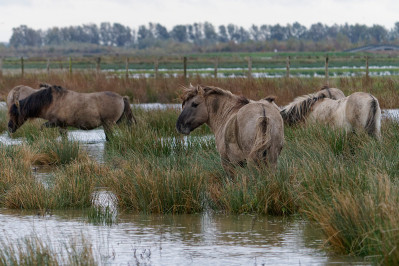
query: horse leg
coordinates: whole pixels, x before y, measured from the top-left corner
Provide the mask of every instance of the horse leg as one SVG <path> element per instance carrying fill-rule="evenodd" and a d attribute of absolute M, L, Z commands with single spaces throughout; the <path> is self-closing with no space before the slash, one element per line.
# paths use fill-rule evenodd
<path fill-rule="evenodd" d="M 227 174 L 229 178 L 232 178 L 234 175 L 234 165 L 229 161 L 227 157 L 221 157 L 221 163 L 224 170 Z"/>
<path fill-rule="evenodd" d="M 59 132 L 62 138 L 63 139 L 67 139 L 67 128 L 63 127 L 59 127 Z"/>
<path fill-rule="evenodd" d="M 103 124 L 104 132 L 106 137 L 106 141 L 109 141 L 111 136 L 112 136 L 112 131 L 113 127 L 112 123 L 105 123 Z"/>
<path fill-rule="evenodd" d="M 43 127 L 49 128 L 53 128 L 58 126 L 57 124 L 53 122 L 48 121 L 46 122 L 41 125 L 41 129 L 45 128 Z"/>
<path fill-rule="evenodd" d="M 41 127 L 43 129 L 44 127 L 48 128 L 52 128 L 59 127 L 59 132 L 62 138 L 66 138 L 67 136 L 67 128 L 64 126 L 56 122 L 52 122 L 48 121 L 44 123 L 43 123 Z"/>

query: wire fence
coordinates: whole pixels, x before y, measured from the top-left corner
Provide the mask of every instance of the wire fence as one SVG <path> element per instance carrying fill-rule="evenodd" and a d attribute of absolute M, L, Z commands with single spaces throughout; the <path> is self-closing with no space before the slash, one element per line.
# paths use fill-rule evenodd
<path fill-rule="evenodd" d="M 120 76 L 122 78 L 155 78 L 173 76 L 182 76 L 186 78 L 193 75 L 212 76 L 216 78 L 231 77 L 264 78 L 316 77 L 323 78 L 327 80 L 332 77 L 353 76 L 394 76 L 399 75 L 399 58 L 393 57 L 360 56 L 334 57 L 328 55 L 313 57 L 299 56 L 273 57 L 263 58 L 248 56 L 244 58 L 230 58 L 222 57 L 206 58 L 191 58 L 186 56 L 175 58 L 139 58 L 129 57 L 109 58 L 105 57 L 77 58 L 72 57 L 52 59 L 48 58 L 0 58 L 0 75 L 19 75 L 23 76 L 27 73 L 39 73 L 64 72 L 72 74 L 73 71 L 90 71 Z"/>

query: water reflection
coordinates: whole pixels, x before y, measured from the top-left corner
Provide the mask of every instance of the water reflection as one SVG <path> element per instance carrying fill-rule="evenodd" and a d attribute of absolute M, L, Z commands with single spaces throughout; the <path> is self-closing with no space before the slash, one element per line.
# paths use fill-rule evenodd
<path fill-rule="evenodd" d="M 14 240 L 34 233 L 45 239 L 50 236 L 53 241 L 65 241 L 70 235 L 77 236 L 83 234 L 92 243 L 95 254 L 105 263 L 125 264 L 130 263 L 141 263 L 169 265 L 185 265 L 189 264 L 206 265 L 213 263 L 233 265 L 254 264 L 284 265 L 344 263 L 367 264 L 360 258 L 351 258 L 344 256 L 332 256 L 321 250 L 321 236 L 309 223 L 299 219 L 291 219 L 275 217 L 257 217 L 246 215 L 213 215 L 209 214 L 195 215 L 146 215 L 118 214 L 118 223 L 108 226 L 98 226 L 90 224 L 82 211 L 61 211 L 45 216 L 0 209 L 0 224 L 9 239 Z M 4 240 L 4 233 L 0 238 Z"/>

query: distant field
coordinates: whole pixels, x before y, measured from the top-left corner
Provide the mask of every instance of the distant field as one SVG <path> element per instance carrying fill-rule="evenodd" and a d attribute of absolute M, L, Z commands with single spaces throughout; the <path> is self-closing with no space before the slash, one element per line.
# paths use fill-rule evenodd
<path fill-rule="evenodd" d="M 218 77 L 224 77 L 247 76 L 250 65 L 252 77 L 280 77 L 286 75 L 287 62 L 289 56 L 290 76 L 303 77 L 316 77 L 325 75 L 326 56 L 328 55 L 328 71 L 330 76 L 364 76 L 366 72 L 366 56 L 368 57 L 369 75 L 374 76 L 399 75 L 399 56 L 386 54 L 346 53 L 342 52 L 332 53 L 311 53 L 307 52 L 299 53 L 267 53 L 217 53 L 187 54 L 186 75 L 214 76 L 216 67 Z M 41 71 L 47 71 L 47 65 L 52 71 L 69 70 L 71 65 L 72 70 L 93 70 L 100 69 L 104 72 L 111 74 L 126 75 L 126 57 L 118 56 L 101 57 L 99 65 L 97 57 L 61 58 L 24 58 L 24 72 Z M 162 56 L 158 57 L 152 56 L 133 56 L 128 58 L 128 73 L 130 77 L 137 78 L 141 75 L 148 77 L 154 77 L 157 65 L 158 74 L 167 76 L 180 75 L 184 74 L 184 56 Z M 4 74 L 16 74 L 21 73 L 21 58 L 4 58 L 2 66 Z"/>

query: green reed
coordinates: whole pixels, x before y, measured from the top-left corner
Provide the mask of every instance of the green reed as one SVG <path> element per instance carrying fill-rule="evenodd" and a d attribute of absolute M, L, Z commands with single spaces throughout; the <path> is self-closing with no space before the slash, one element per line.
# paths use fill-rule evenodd
<path fill-rule="evenodd" d="M 83 236 L 79 240 L 71 238 L 64 242 L 61 241 L 54 244 L 54 240 L 44 240 L 35 235 L 31 236 L 27 236 L 16 241 L 4 240 L 0 242 L 0 264 L 3 265 L 56 265 L 98 265 L 93 252 L 91 244 Z"/>
<path fill-rule="evenodd" d="M 96 186 L 101 178 L 107 178 L 110 173 L 108 169 L 91 161 L 86 162 L 75 162 L 67 166 L 62 167 L 55 171 L 53 181 L 51 185 L 51 189 L 49 191 L 50 196 L 53 200 L 53 208 L 59 209 L 70 208 L 89 208 L 92 204 L 92 194 L 95 192 Z"/>
<path fill-rule="evenodd" d="M 96 225 L 106 225 L 110 226 L 116 223 L 116 215 L 114 210 L 112 210 L 108 205 L 104 208 L 96 206 L 91 206 L 86 212 L 87 218 L 89 223 Z"/>
<path fill-rule="evenodd" d="M 7 112 L 5 111 L 0 111 L 0 134 L 6 130 L 7 130 L 8 125 L 8 121 Z"/>

